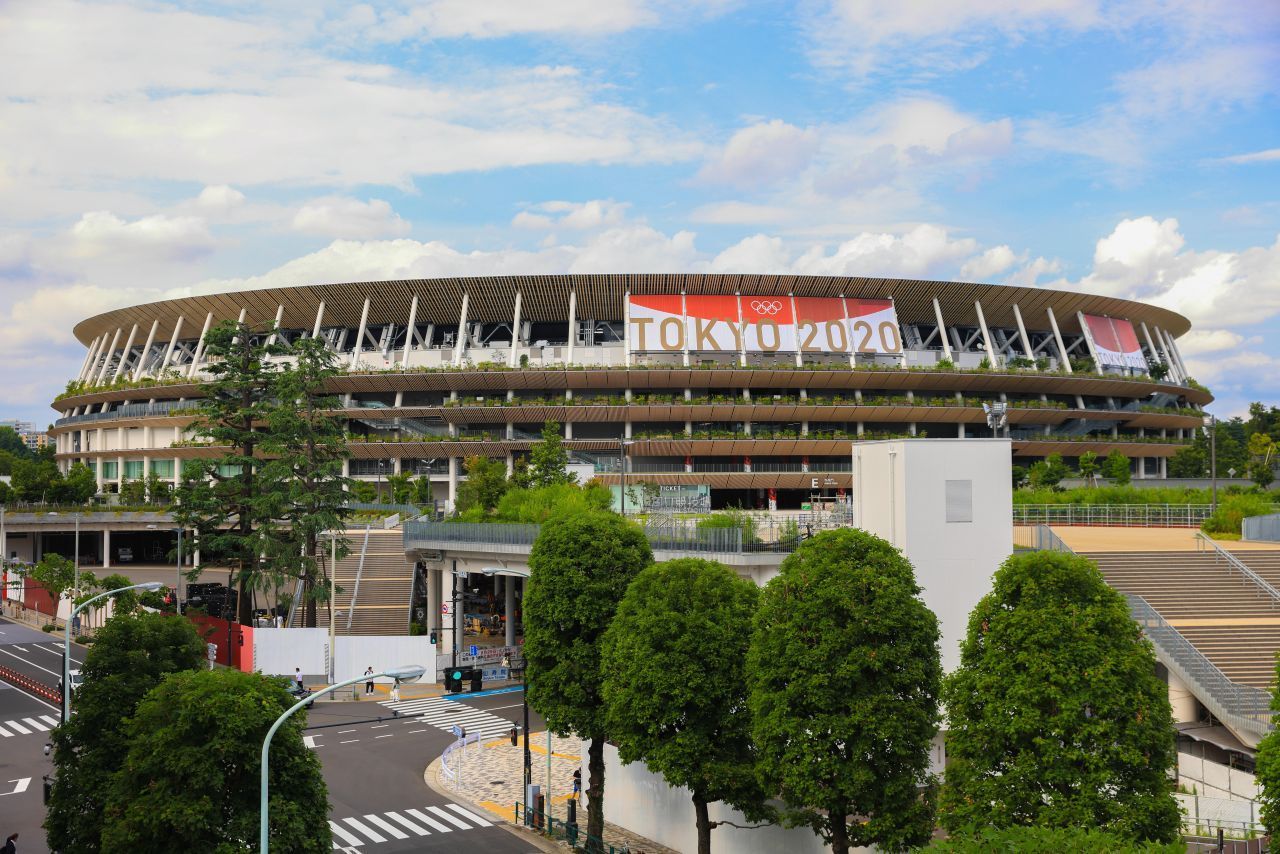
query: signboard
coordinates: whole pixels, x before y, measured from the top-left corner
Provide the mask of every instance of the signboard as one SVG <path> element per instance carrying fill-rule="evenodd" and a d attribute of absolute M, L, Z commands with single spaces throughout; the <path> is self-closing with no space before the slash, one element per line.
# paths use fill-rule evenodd
<path fill-rule="evenodd" d="M 1148 366 L 1140 346 L 1132 323 L 1125 319 L 1089 315 L 1083 315 L 1099 361 L 1102 365 L 1146 370 Z"/>
<path fill-rule="evenodd" d="M 629 347 L 632 352 L 744 352 L 760 353 L 783 352 L 901 354 L 901 336 L 892 300 L 761 295 L 630 295 L 629 300 Z"/>
<path fill-rule="evenodd" d="M 469 655 L 474 657 L 478 655 L 478 645 L 470 645 L 469 650 Z"/>
<path fill-rule="evenodd" d="M 444 617 L 450 615 L 451 611 L 451 603 L 446 601 L 441 604 L 441 613 Z"/>

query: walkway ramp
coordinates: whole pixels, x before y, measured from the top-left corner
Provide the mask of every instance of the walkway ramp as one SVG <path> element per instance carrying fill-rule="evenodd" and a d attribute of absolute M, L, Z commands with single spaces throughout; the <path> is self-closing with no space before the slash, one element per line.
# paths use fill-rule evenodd
<path fill-rule="evenodd" d="M 365 550 L 366 529 L 361 528 L 346 531 L 349 554 L 339 562 L 334 578 L 340 590 L 336 596 L 336 633 L 340 635 L 403 635 L 408 633 L 414 578 L 414 566 L 407 561 L 403 545 L 403 535 L 399 529 L 390 530 L 372 529 L 368 531 L 368 544 Z M 317 607 L 317 626 L 329 626 L 329 613 L 325 602 Z M 355 597 L 354 612 L 350 605 Z"/>

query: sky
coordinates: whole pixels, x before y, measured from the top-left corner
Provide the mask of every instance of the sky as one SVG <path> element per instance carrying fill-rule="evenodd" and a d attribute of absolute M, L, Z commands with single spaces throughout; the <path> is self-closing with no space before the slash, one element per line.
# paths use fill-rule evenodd
<path fill-rule="evenodd" d="M 1179 343 L 1192 374 L 1216 393 L 1219 416 L 1242 414 L 1253 399 L 1280 405 L 1280 3 L 1257 0 L 815 0 L 790 3 L 741 0 L 486 0 L 97 2 L 2 0 L 0 18 L 0 416 L 50 422 L 52 399 L 78 371 L 85 351 L 71 334 L 75 322 L 118 306 L 203 292 L 384 278 L 558 272 L 759 272 L 911 277 L 1036 285 L 1147 300 L 1182 312 L 1194 327 Z"/>

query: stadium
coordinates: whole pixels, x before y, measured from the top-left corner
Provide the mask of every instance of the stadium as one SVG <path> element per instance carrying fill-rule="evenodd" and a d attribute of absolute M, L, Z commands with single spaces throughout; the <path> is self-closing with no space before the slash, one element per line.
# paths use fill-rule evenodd
<path fill-rule="evenodd" d="M 63 469 L 80 460 L 94 470 L 103 494 L 151 474 L 177 482 L 183 459 L 207 453 L 185 433 L 202 388 L 205 334 L 220 321 L 242 321 L 269 339 L 321 337 L 338 356 L 344 374 L 332 384 L 350 435 L 349 475 L 382 486 L 393 473 L 429 478 L 437 509 L 452 509 L 466 458 L 478 455 L 511 461 L 527 451 L 548 420 L 557 423 L 575 460 L 621 494 L 620 483 L 645 481 L 649 502 L 693 509 L 726 507 L 794 509 L 839 503 L 851 485 L 850 441 L 904 437 L 958 438 L 1009 437 L 1018 466 L 1058 453 L 1070 462 L 1084 452 L 1124 452 L 1137 478 L 1164 477 L 1167 459 L 1192 437 L 1212 396 L 1189 377 L 1175 341 L 1190 329 L 1187 319 L 1164 308 L 1122 299 L 1038 288 L 878 278 L 685 274 L 677 275 L 563 275 L 420 279 L 289 287 L 195 296 L 117 309 L 79 322 L 74 332 L 86 348 L 81 369 L 54 404 L 60 415 L 52 430 Z M 1003 431 L 988 425 L 993 403 L 1008 416 Z"/>

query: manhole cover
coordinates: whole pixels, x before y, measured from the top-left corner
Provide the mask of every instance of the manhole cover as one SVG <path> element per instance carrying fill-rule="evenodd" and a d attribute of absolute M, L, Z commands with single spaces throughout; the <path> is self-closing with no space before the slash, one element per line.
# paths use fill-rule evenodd
<path fill-rule="evenodd" d="M 490 785 L 501 785 L 505 784 L 505 780 L 492 780 L 494 781 L 490 781 Z"/>

